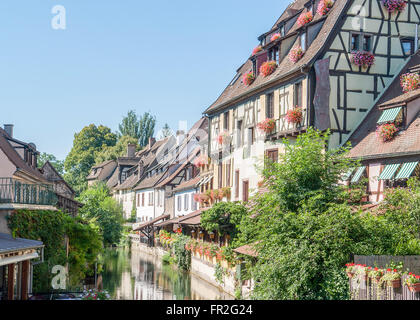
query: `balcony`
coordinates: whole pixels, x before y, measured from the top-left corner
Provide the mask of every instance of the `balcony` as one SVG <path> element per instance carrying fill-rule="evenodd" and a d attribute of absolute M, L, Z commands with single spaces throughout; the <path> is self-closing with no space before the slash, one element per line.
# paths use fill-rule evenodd
<path fill-rule="evenodd" d="M 15 204 L 38 205 L 50 205 L 54 206 L 57 202 L 57 197 L 53 190 L 53 187 L 49 185 L 39 184 L 26 184 L 14 179 L 8 178 L 0 178 L 0 204 Z"/>
<path fill-rule="evenodd" d="M 302 110 L 302 117 L 303 119 L 301 123 L 295 124 L 287 122 L 286 118 L 286 114 L 281 115 L 276 121 L 275 129 L 270 133 L 266 135 L 266 140 L 275 140 L 287 137 L 288 136 L 296 136 L 301 133 L 306 131 L 307 127 L 307 119 L 306 108 Z"/>

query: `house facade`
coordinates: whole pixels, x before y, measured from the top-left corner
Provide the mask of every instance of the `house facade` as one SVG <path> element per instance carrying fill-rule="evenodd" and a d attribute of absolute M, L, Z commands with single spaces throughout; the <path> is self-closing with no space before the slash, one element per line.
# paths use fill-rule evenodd
<path fill-rule="evenodd" d="M 209 150 L 213 166 L 213 189 L 232 188 L 232 200 L 244 200 L 257 191 L 260 178 L 259 170 L 263 168 L 265 157 L 277 162 L 279 153 L 283 152 L 282 137 L 292 140 L 309 126 L 322 130 L 331 129 L 330 148 L 335 148 L 346 141 L 378 99 L 382 91 L 389 87 L 395 75 L 399 73 L 408 58 L 415 52 L 417 47 L 416 32 L 419 21 L 420 4 L 409 0 L 401 13 L 390 13 L 381 2 L 372 0 L 360 1 L 334 0 L 328 10 L 319 10 L 324 1 L 297 1 L 290 4 L 271 29 L 259 37 L 260 44 L 246 62 L 237 70 L 237 74 L 214 103 L 204 111 L 209 118 Z"/>

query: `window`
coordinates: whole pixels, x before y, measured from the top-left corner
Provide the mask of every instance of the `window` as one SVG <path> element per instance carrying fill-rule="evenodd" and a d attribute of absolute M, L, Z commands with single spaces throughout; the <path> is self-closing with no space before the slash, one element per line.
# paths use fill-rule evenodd
<path fill-rule="evenodd" d="M 256 59 L 253 59 L 252 64 L 253 62 L 253 74 L 256 75 L 257 75 L 257 64 Z"/>
<path fill-rule="evenodd" d="M 180 211 L 182 210 L 181 202 L 182 202 L 181 196 L 178 196 L 177 199 L 177 210 Z"/>
<path fill-rule="evenodd" d="M 273 60 L 277 62 L 278 62 L 279 56 L 278 51 L 278 47 L 276 46 L 272 48 L 271 48 L 268 53 L 268 58 L 269 60 Z"/>
<path fill-rule="evenodd" d="M 225 130 L 229 130 L 229 111 L 228 111 L 224 113 L 224 128 Z"/>
<path fill-rule="evenodd" d="M 266 118 L 273 118 L 274 116 L 274 93 L 271 93 L 266 95 Z"/>
<path fill-rule="evenodd" d="M 249 194 L 249 182 L 248 180 L 244 180 L 243 183 L 243 199 L 241 199 L 245 202 L 249 201 L 248 200 Z"/>
<path fill-rule="evenodd" d="M 274 150 L 267 150 L 266 154 L 267 158 L 271 160 L 273 162 L 278 162 L 278 150 L 276 149 Z"/>
<path fill-rule="evenodd" d="M 189 202 L 189 194 L 185 194 L 184 197 L 184 210 L 186 211 L 188 210 Z"/>
<path fill-rule="evenodd" d="M 302 105 L 302 82 L 300 82 L 295 84 L 294 85 L 294 106 L 298 106 L 301 107 Z"/>
<path fill-rule="evenodd" d="M 414 52 L 414 39 L 406 38 L 407 39 L 402 39 L 401 41 L 404 55 L 407 56 L 409 56 L 413 54 Z"/>
<path fill-rule="evenodd" d="M 371 51 L 371 38 L 373 38 L 369 35 L 364 35 L 363 38 L 363 50 L 366 51 Z"/>
<path fill-rule="evenodd" d="M 145 193 L 142 193 L 142 206 L 145 206 Z"/>
<path fill-rule="evenodd" d="M 351 51 L 355 51 L 359 50 L 360 35 L 358 34 L 351 34 L 351 40 L 350 49 Z"/>
<path fill-rule="evenodd" d="M 303 32 L 300 37 L 300 44 L 303 51 L 306 51 L 306 32 Z"/>
<path fill-rule="evenodd" d="M 242 120 L 239 120 L 237 123 L 237 145 L 239 148 L 242 144 Z"/>
<path fill-rule="evenodd" d="M 280 26 L 279 31 L 279 32 L 282 38 L 283 37 L 285 36 L 285 27 L 284 25 Z"/>
<path fill-rule="evenodd" d="M 240 179 L 239 170 L 236 170 L 235 173 L 235 198 L 238 198 L 239 196 L 239 187 Z"/>
<path fill-rule="evenodd" d="M 226 164 L 226 186 L 228 186 L 228 188 L 231 184 L 231 166 L 230 162 Z"/>
<path fill-rule="evenodd" d="M 249 129 L 248 127 L 248 144 L 251 145 L 255 142 L 255 132 L 254 127 L 250 127 Z"/>
<path fill-rule="evenodd" d="M 191 195 L 191 210 L 195 211 L 196 209 L 197 211 L 197 203 L 194 199 L 194 195 Z"/>
<path fill-rule="evenodd" d="M 223 185 L 223 164 L 220 160 L 218 167 L 218 188 L 221 188 Z"/>

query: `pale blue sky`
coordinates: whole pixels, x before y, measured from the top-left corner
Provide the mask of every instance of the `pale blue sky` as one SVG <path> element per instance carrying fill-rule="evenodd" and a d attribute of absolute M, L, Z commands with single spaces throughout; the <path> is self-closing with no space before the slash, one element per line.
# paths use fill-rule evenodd
<path fill-rule="evenodd" d="M 149 1 L 129 0 L 1 0 L 0 5 L 0 98 L 1 124 L 13 122 L 15 138 L 35 143 L 39 151 L 55 154 L 59 159 L 64 159 L 71 148 L 74 134 L 90 123 L 106 125 L 116 132 L 119 122 L 129 109 L 134 109 L 139 114 L 149 110 L 156 116 L 158 129 L 166 122 L 175 130 L 179 120 L 187 120 L 189 127 L 200 118 L 203 111 L 215 100 L 235 74 L 236 69 L 248 58 L 253 48 L 258 44 L 257 37 L 271 27 L 290 1 L 278 0 L 214 0 L 210 1 L 172 0 Z M 66 10 L 66 30 L 55 30 L 51 27 L 52 9 L 56 5 L 63 5 Z"/>

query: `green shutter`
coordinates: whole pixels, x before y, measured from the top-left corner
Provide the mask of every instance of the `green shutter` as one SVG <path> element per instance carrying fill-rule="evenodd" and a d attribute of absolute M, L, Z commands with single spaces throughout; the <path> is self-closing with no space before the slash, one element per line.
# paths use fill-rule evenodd
<path fill-rule="evenodd" d="M 402 179 L 409 178 L 416 167 L 418 163 L 419 162 L 410 162 L 408 163 L 404 163 L 401 168 L 397 175 L 396 175 L 395 179 Z"/>
<path fill-rule="evenodd" d="M 403 107 L 395 107 L 397 108 L 393 108 L 384 110 L 379 119 L 377 122 L 379 124 L 388 122 L 393 121 L 395 120 L 402 108 Z"/>
<path fill-rule="evenodd" d="M 342 177 L 342 181 L 347 181 L 349 179 L 355 168 L 352 168 L 348 170 Z"/>
<path fill-rule="evenodd" d="M 391 179 L 397 170 L 400 165 L 401 164 L 392 164 L 390 165 L 386 165 L 383 171 L 382 172 L 379 177 L 379 180 L 387 180 Z"/>
<path fill-rule="evenodd" d="M 364 166 L 360 167 L 359 167 L 351 180 L 352 183 L 358 182 L 360 178 L 365 170 L 366 167 Z"/>

